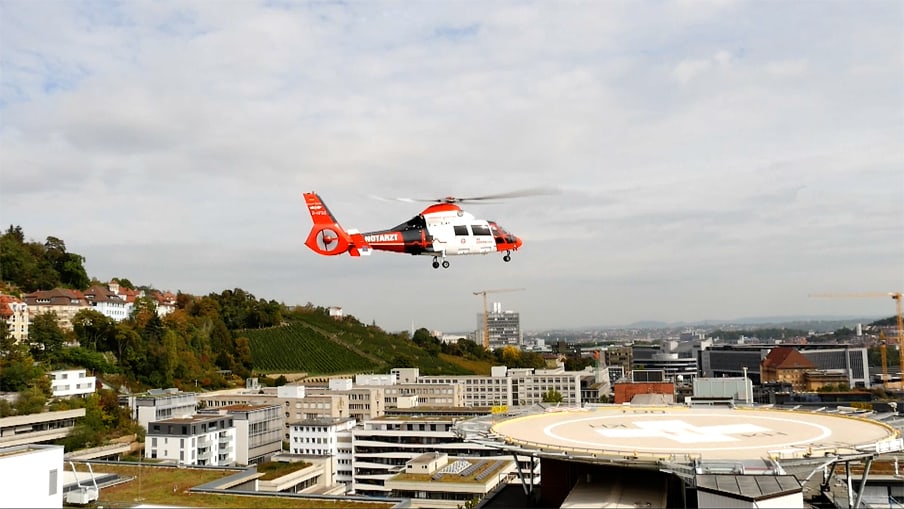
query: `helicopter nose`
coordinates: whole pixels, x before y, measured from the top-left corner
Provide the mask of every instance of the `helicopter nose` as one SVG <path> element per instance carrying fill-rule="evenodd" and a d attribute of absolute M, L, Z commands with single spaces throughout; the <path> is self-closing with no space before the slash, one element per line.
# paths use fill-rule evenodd
<path fill-rule="evenodd" d="M 522 238 L 521 240 L 520 237 L 515 236 L 515 241 L 516 249 L 517 249 L 521 247 L 523 243 Z"/>

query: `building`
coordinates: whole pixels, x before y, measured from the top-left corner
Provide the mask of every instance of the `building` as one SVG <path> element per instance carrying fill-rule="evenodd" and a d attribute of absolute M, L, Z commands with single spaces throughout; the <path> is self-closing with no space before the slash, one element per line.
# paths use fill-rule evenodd
<path fill-rule="evenodd" d="M 86 369 L 72 369 L 70 370 L 57 370 L 47 373 L 51 380 L 51 387 L 53 397 L 85 396 L 94 393 L 96 389 L 96 377 L 87 375 Z"/>
<path fill-rule="evenodd" d="M 464 406 L 482 407 L 493 406 L 528 406 L 543 402 L 545 395 L 552 390 L 562 395 L 562 405 L 581 406 L 582 387 L 592 383 L 593 373 L 589 371 L 541 370 L 530 368 L 509 369 L 504 366 L 491 367 L 491 376 L 472 375 L 456 376 L 417 376 L 417 383 L 430 384 L 461 385 L 463 389 Z"/>
<path fill-rule="evenodd" d="M 289 422 L 289 453 L 303 457 L 314 456 L 320 457 L 330 464 L 329 470 L 332 474 L 329 485 L 340 484 L 346 486 L 346 492 L 354 492 L 353 459 L 353 441 L 352 430 L 357 422 L 352 418 L 343 419 L 301 420 Z"/>
<path fill-rule="evenodd" d="M 516 346 L 520 348 L 522 344 L 522 333 L 520 325 L 520 314 L 514 311 L 503 310 L 500 302 L 494 302 L 491 309 L 485 314 L 480 312 L 477 316 L 477 332 L 478 344 L 488 344 L 491 350 L 506 346 Z M 488 331 L 488 343 L 483 340 Z"/>
<path fill-rule="evenodd" d="M 842 345 L 828 345 L 824 346 L 808 345 L 800 350 L 801 354 L 811 361 L 817 369 L 844 373 L 847 378 L 847 385 L 852 388 L 857 387 L 869 388 L 871 384 L 869 373 L 867 347 L 854 347 Z"/>
<path fill-rule="evenodd" d="M 214 408 L 233 405 L 280 405 L 284 429 L 283 441 L 290 440 L 289 422 L 301 420 L 325 420 L 340 419 L 349 417 L 349 396 L 345 394 L 332 394 L 327 392 L 320 394 L 307 394 L 305 385 L 286 385 L 275 388 L 266 388 L 234 394 L 201 395 L 201 401 L 209 407 Z"/>
<path fill-rule="evenodd" d="M 754 404 L 753 391 L 753 383 L 745 377 L 732 377 L 710 378 L 697 377 L 693 381 L 693 396 L 684 399 L 687 404 L 743 404 L 750 405 Z"/>
<path fill-rule="evenodd" d="M 237 465 L 249 465 L 263 463 L 282 451 L 283 423 L 280 405 L 244 405 L 239 404 L 199 410 L 198 415 L 224 415 L 232 418 L 236 430 L 235 451 L 235 460 Z"/>
<path fill-rule="evenodd" d="M 70 410 L 54 411 L 0 418 L 0 447 L 5 447 L 43 443 L 65 438 L 75 426 L 77 420 L 85 416 L 86 412 L 84 408 Z"/>
<path fill-rule="evenodd" d="M 194 415 L 194 416 L 174 418 L 150 422 L 145 441 L 145 458 L 167 460 L 181 465 L 198 466 L 231 466 L 236 464 L 236 431 L 233 418 L 227 415 Z"/>
<path fill-rule="evenodd" d="M 83 294 L 76 290 L 58 288 L 51 290 L 42 290 L 27 294 L 24 297 L 29 313 L 29 319 L 32 323 L 37 315 L 55 312 L 59 327 L 64 330 L 73 330 L 72 320 L 77 312 L 83 309 L 90 309 L 90 304 Z"/>
<path fill-rule="evenodd" d="M 385 486 L 390 489 L 390 496 L 409 499 L 411 507 L 418 508 L 457 509 L 472 500 L 481 500 L 504 484 L 517 465 L 510 459 L 487 459 L 463 457 L 449 457 L 447 453 L 431 452 L 422 454 L 406 462 L 404 470 L 388 479 Z"/>
<path fill-rule="evenodd" d="M 0 294 L 0 319 L 5 320 L 7 324 L 10 335 L 17 343 L 28 340 L 29 322 L 28 306 L 26 302 L 11 296 Z"/>
<path fill-rule="evenodd" d="M 707 378 L 730 377 L 744 377 L 745 369 L 748 376 L 755 385 L 761 384 L 760 367 L 761 362 L 773 347 L 772 345 L 721 345 L 707 348 L 697 352 L 699 376 Z"/>
<path fill-rule="evenodd" d="M 614 404 L 631 403 L 637 397 L 644 399 L 643 403 L 652 403 L 656 402 L 669 403 L 674 403 L 675 399 L 675 384 L 672 382 L 623 382 L 614 384 Z M 650 396 L 657 396 L 651 399 Z"/>
<path fill-rule="evenodd" d="M 773 348 L 762 361 L 760 369 L 762 382 L 787 382 L 791 384 L 794 390 L 799 391 L 807 390 L 804 375 L 805 371 L 816 370 L 816 365 L 795 348 L 786 346 Z"/>
<path fill-rule="evenodd" d="M 505 459 L 512 457 L 493 449 L 479 444 L 464 442 L 462 438 L 453 432 L 454 423 L 464 418 L 491 415 L 491 408 L 478 409 L 422 409 L 410 410 L 408 415 L 400 413 L 368 421 L 353 429 L 353 462 L 355 495 L 387 497 L 394 489 L 386 485 L 386 481 L 405 470 L 405 465 L 411 460 L 426 453 L 442 453 L 458 457 Z"/>
<path fill-rule="evenodd" d="M 0 490 L 3 498 L 2 507 L 19 508 L 63 508 L 64 446 L 48 445 L 23 445 L 19 446 L 0 448 Z"/>
<path fill-rule="evenodd" d="M 306 393 L 312 395 L 342 395 L 348 399 L 348 416 L 359 422 L 369 419 L 378 417 L 383 415 L 387 402 L 384 387 L 379 385 L 370 386 L 362 385 L 357 385 L 350 379 L 330 379 L 327 387 L 307 387 Z"/>
<path fill-rule="evenodd" d="M 605 365 L 611 368 L 619 366 L 622 370 L 622 376 L 627 376 L 630 372 L 633 366 L 633 350 L 631 346 L 612 345 L 603 350 Z M 611 380 L 616 380 L 619 378 L 611 378 Z"/>
<path fill-rule="evenodd" d="M 635 355 L 632 370 L 662 370 L 665 374 L 666 379 L 670 380 L 676 383 L 684 382 L 689 384 L 697 375 L 697 359 L 694 357 L 681 357 L 676 353 L 653 353 L 647 358 L 640 358 Z"/>
<path fill-rule="evenodd" d="M 115 321 L 119 322 L 125 320 L 130 314 L 133 307 L 133 302 L 128 302 L 108 287 L 99 285 L 95 285 L 84 292 L 84 296 L 93 308 L 105 316 Z"/>
<path fill-rule="evenodd" d="M 153 389 L 144 394 L 133 396 L 124 396 L 120 398 L 120 404 L 129 406 L 133 420 L 137 421 L 147 430 L 150 422 L 163 420 L 175 417 L 185 417 L 193 415 L 197 410 L 199 402 L 197 393 L 186 393 L 174 388 L 168 389 Z"/>

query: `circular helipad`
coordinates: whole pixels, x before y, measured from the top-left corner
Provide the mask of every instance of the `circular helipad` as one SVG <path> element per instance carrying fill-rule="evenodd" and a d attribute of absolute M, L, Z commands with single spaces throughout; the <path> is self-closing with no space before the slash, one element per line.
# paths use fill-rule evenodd
<path fill-rule="evenodd" d="M 491 432 L 509 444 L 540 451 L 598 455 L 645 456 L 665 456 L 684 455 L 708 460 L 715 459 L 790 458 L 817 455 L 850 453 L 860 447 L 866 447 L 897 438 L 896 430 L 879 422 L 833 414 L 755 409 L 664 407 L 625 407 L 614 406 L 583 410 L 566 410 L 519 417 L 499 422 L 492 426 Z"/>

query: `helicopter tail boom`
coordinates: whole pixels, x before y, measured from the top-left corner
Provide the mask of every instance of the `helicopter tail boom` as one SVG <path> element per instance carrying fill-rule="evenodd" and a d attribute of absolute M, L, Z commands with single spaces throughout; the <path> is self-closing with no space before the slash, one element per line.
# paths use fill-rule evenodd
<path fill-rule="evenodd" d="M 339 255 L 347 252 L 352 256 L 370 255 L 371 249 L 361 233 L 356 230 L 347 231 L 342 228 L 329 210 L 316 193 L 304 193 L 305 202 L 314 224 L 305 242 L 307 247 L 319 254 L 327 256 Z"/>

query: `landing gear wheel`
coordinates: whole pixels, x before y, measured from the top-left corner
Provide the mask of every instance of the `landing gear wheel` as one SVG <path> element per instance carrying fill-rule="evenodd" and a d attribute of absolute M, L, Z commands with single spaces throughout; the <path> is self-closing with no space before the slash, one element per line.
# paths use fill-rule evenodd
<path fill-rule="evenodd" d="M 511 260 L 510 252 L 507 252 L 504 256 L 503 258 L 504 262 L 510 262 Z"/>
<path fill-rule="evenodd" d="M 448 269 L 450 266 L 450 262 L 446 260 L 445 259 L 442 263 L 442 267 L 445 269 Z"/>
<path fill-rule="evenodd" d="M 435 269 L 438 269 L 440 265 L 441 264 L 437 261 L 435 259 L 432 263 L 432 267 Z"/>

